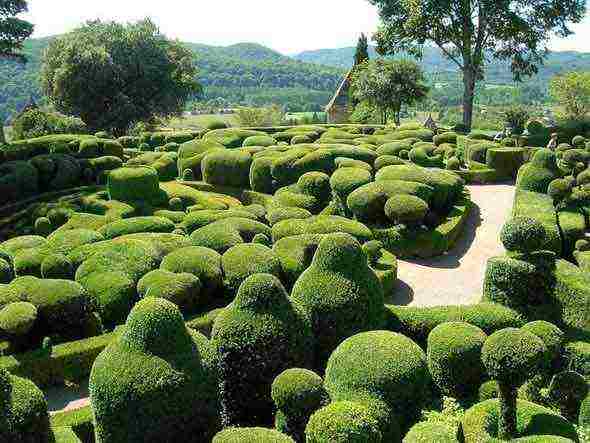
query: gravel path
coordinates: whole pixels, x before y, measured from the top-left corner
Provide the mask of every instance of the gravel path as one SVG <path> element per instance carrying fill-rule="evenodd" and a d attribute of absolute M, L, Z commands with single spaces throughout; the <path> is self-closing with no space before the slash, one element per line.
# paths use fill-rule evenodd
<path fill-rule="evenodd" d="M 474 205 L 462 235 L 454 248 L 446 255 L 430 259 L 400 260 L 398 273 L 400 281 L 398 290 L 390 302 L 397 305 L 426 306 L 470 304 L 480 302 L 487 259 L 505 253 L 499 238 L 500 232 L 511 211 L 514 199 L 515 187 L 509 184 L 496 184 L 494 185 L 468 185 Z"/>
<path fill-rule="evenodd" d="M 444 256 L 425 260 L 399 261 L 399 286 L 394 297 L 386 301 L 392 304 L 418 306 L 429 306 L 457 304 L 472 304 L 480 300 L 487 258 L 503 254 L 504 250 L 499 240 L 499 233 L 511 210 L 514 197 L 514 185 L 468 185 L 474 205 L 464 230 L 453 250 Z M 88 385 L 84 384 L 80 386 L 61 388 L 53 388 L 46 391 L 50 412 L 80 408 L 88 404 Z"/>

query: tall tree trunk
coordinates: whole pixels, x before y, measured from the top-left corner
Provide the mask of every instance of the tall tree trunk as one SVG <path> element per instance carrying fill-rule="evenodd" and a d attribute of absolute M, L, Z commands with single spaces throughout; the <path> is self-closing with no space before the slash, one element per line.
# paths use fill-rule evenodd
<path fill-rule="evenodd" d="M 463 72 L 464 89 L 463 108 L 463 122 L 466 127 L 468 131 L 471 131 L 473 119 L 473 109 L 475 90 L 475 81 L 476 77 L 471 66 L 466 66 Z"/>
<path fill-rule="evenodd" d="M 498 437 L 502 440 L 510 440 L 516 437 L 517 425 L 516 421 L 517 419 L 517 393 L 514 387 L 504 382 L 499 382 L 499 404 L 500 410 L 498 432 Z"/>

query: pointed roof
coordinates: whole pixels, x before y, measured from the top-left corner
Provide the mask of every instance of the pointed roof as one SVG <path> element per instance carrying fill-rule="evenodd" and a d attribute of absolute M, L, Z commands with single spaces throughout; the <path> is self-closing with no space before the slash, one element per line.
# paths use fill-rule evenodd
<path fill-rule="evenodd" d="M 353 71 L 351 68 L 346 75 L 338 88 L 335 93 L 335 94 L 328 104 L 325 109 L 327 112 L 335 106 L 339 98 L 346 96 L 347 101 L 348 100 L 347 96 Z"/>

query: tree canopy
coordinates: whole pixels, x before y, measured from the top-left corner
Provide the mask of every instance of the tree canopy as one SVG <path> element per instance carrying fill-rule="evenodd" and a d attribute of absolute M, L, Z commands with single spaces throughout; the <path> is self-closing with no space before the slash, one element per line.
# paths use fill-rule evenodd
<path fill-rule="evenodd" d="M 0 58 L 12 58 L 23 59 L 23 55 L 20 52 L 23 42 L 33 33 L 34 25 L 15 16 L 21 13 L 26 12 L 28 8 L 26 0 L 0 0 Z"/>
<path fill-rule="evenodd" d="M 550 93 L 552 97 L 558 104 L 562 106 L 566 117 L 573 119 L 581 119 L 587 116 L 590 111 L 590 72 L 571 72 L 566 74 L 555 76 L 550 83 Z"/>
<path fill-rule="evenodd" d="M 363 32 L 358 41 L 354 58 L 354 66 L 357 66 L 369 61 L 369 48 L 367 36 Z"/>
<path fill-rule="evenodd" d="M 375 36 L 380 54 L 404 52 L 420 57 L 425 44 L 433 44 L 439 47 L 446 57 L 458 65 L 463 74 L 464 90 L 464 123 L 469 129 L 472 123 L 474 94 L 477 81 L 483 79 L 485 63 L 491 58 L 509 60 L 515 81 L 534 74 L 546 56 L 549 37 L 553 34 L 564 37 L 572 33 L 568 23 L 582 21 L 585 11 L 585 0 L 434 0 L 368 0 L 377 7 L 383 23 Z"/>
<path fill-rule="evenodd" d="M 121 135 L 132 123 L 180 114 L 184 109 L 186 101 L 200 92 L 201 88 L 196 78 L 197 72 L 191 52 L 176 41 L 171 41 L 161 34 L 154 23 L 148 19 L 127 25 L 112 22 L 93 21 L 53 41 L 46 51 L 41 72 L 42 89 L 59 111 L 66 114 L 78 116 L 93 130 L 108 130 Z"/>
<path fill-rule="evenodd" d="M 354 98 L 360 102 L 366 102 L 380 111 L 383 124 L 387 122 L 388 111 L 392 112 L 396 124 L 400 124 L 400 113 L 403 105 L 409 106 L 426 97 L 429 89 L 425 82 L 423 71 L 416 63 L 410 60 L 392 60 L 378 59 L 361 65 L 362 69 L 355 70 L 353 74 L 352 87 Z"/>

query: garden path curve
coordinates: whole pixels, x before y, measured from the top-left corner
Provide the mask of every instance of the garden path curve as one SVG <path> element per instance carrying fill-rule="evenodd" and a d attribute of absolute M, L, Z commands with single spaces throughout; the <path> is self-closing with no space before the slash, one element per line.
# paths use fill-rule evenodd
<path fill-rule="evenodd" d="M 467 221 L 463 232 L 453 249 L 445 255 L 430 259 L 400 260 L 398 269 L 399 287 L 394 296 L 386 301 L 391 304 L 417 306 L 426 306 L 472 304 L 480 301 L 487 259 L 504 254 L 504 249 L 499 239 L 502 226 L 509 217 L 513 204 L 515 188 L 512 184 L 494 184 L 492 185 L 469 185 L 473 207 Z"/>
<path fill-rule="evenodd" d="M 472 185 L 468 186 L 474 204 L 462 234 L 454 248 L 444 256 L 422 260 L 399 260 L 399 285 L 394 297 L 387 298 L 387 303 L 402 305 L 421 306 L 430 306 L 455 304 L 470 304 L 478 302 L 481 296 L 484 273 L 488 258 L 503 254 L 504 250 L 499 239 L 500 230 L 510 214 L 514 198 L 515 187 L 510 184 L 496 184 L 492 185 Z M 88 384 L 84 382 L 81 386 L 51 388 L 45 391 L 50 411 L 56 412 L 63 410 L 77 409 L 86 406 L 89 402 Z"/>

